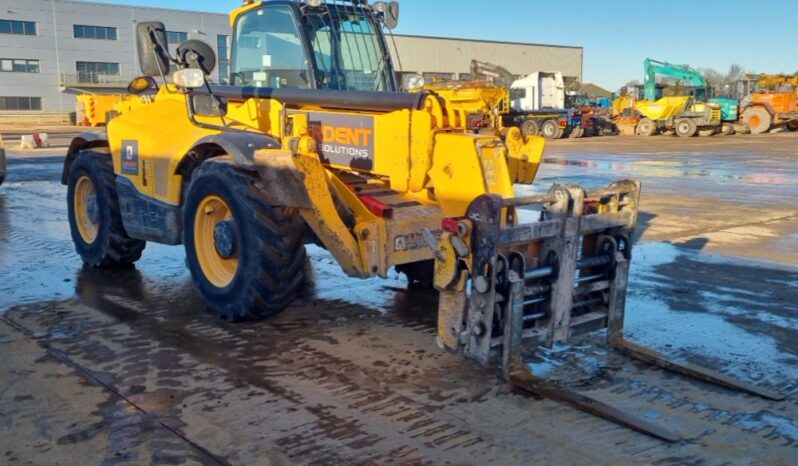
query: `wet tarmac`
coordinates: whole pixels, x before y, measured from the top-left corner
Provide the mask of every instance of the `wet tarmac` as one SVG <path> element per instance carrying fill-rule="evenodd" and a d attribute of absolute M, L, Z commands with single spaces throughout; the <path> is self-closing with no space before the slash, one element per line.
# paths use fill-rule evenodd
<path fill-rule="evenodd" d="M 545 191 L 553 183 L 582 183 L 592 188 L 625 177 L 644 180 L 643 208 L 627 306 L 627 332 L 631 340 L 787 394 L 786 402 L 766 401 L 663 371 L 609 352 L 600 333 L 538 355 L 537 371 L 682 434 L 684 441 L 669 445 L 562 405 L 526 395 L 502 382 L 496 373 L 438 349 L 435 343 L 435 294 L 409 290 L 399 274 L 385 280 L 358 281 L 346 278 L 326 251 L 309 247 L 308 286 L 303 296 L 283 314 L 262 323 L 230 324 L 211 317 L 192 288 L 181 248 L 149 244 L 136 268 L 103 272 L 82 266 L 72 247 L 66 218 L 65 189 L 59 183 L 61 156 L 56 149 L 47 155 L 11 154 L 8 180 L 0 189 L 0 427 L 0 462 L 7 464 L 343 464 L 793 465 L 798 463 L 798 233 L 798 134 L 723 138 L 605 138 L 551 143 L 533 192 Z"/>

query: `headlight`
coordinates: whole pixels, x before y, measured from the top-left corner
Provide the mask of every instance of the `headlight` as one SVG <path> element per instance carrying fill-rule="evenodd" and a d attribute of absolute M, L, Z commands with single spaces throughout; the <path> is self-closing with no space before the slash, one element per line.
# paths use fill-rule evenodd
<path fill-rule="evenodd" d="M 323 0 L 306 0 L 307 1 L 305 3 L 309 6 L 315 8 L 320 7 L 323 2 Z"/>
<path fill-rule="evenodd" d="M 380 13 L 384 13 L 388 11 L 389 7 L 387 3 L 382 1 L 379 1 L 374 3 L 372 7 L 375 11 Z"/>
<path fill-rule="evenodd" d="M 174 84 L 180 87 L 191 89 L 199 88 L 205 85 L 205 77 L 202 70 L 194 68 L 188 68 L 174 72 L 173 79 Z"/>
<path fill-rule="evenodd" d="M 403 77 L 402 88 L 406 90 L 416 90 L 421 88 L 425 86 L 425 81 L 424 77 L 418 74 L 408 74 Z"/>

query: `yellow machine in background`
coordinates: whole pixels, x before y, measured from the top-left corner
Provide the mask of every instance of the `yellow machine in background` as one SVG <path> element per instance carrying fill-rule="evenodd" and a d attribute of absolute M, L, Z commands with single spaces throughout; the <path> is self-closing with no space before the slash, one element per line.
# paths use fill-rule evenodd
<path fill-rule="evenodd" d="M 104 126 L 107 122 L 107 114 L 113 110 L 115 105 L 123 100 L 124 96 L 120 94 L 102 95 L 104 94 L 81 94 L 76 97 L 76 108 L 77 122 L 79 126 L 88 126 L 93 127 Z"/>
<path fill-rule="evenodd" d="M 794 93 L 798 93 L 798 74 L 794 75 L 776 74 L 747 74 L 744 78 L 745 81 L 752 81 L 757 83 L 759 87 L 765 89 L 773 91 L 782 91 L 785 86 L 789 86 Z"/>
<path fill-rule="evenodd" d="M 612 117 L 622 134 L 629 135 L 651 136 L 659 132 L 672 131 L 682 137 L 690 137 L 702 132 L 713 133 L 718 131 L 722 124 L 721 110 L 719 106 L 705 103 L 696 103 L 690 96 L 667 96 L 654 101 L 640 100 L 632 95 L 624 95 L 615 99 L 612 104 Z"/>
<path fill-rule="evenodd" d="M 126 94 L 81 94 L 76 97 L 76 121 L 79 126 L 86 126 L 93 127 L 106 126 L 110 118 L 122 112 L 129 111 L 138 106 L 152 102 L 152 96 L 138 96 Z"/>
<path fill-rule="evenodd" d="M 654 101 L 638 100 L 635 105 L 636 110 L 645 117 L 654 120 L 666 120 L 675 118 L 680 113 L 685 111 L 689 102 L 690 98 L 686 96 L 673 96 L 671 97 L 664 97 Z"/>
<path fill-rule="evenodd" d="M 411 284 L 432 286 L 439 291 L 438 343 L 483 364 L 500 364 L 508 381 L 530 391 L 567 402 L 611 420 L 672 442 L 679 438 L 673 432 L 542 379 L 523 360 L 523 347 L 552 346 L 585 332 L 607 327 L 609 344 L 633 356 L 718 383 L 737 386 L 709 370 L 681 364 L 623 339 L 624 300 L 640 196 L 640 183 L 625 180 L 597 190 L 555 185 L 544 195 L 517 197 L 514 184 L 532 184 L 541 162 L 543 143 L 538 137 L 497 136 L 498 126 L 477 132 L 468 124 L 471 113 L 488 114 L 500 95 L 486 88 L 439 88 L 413 93 L 399 92 L 383 29 L 396 27 L 399 4 L 359 1 L 253 2 L 232 12 L 234 58 L 230 85 L 212 85 L 206 80 L 216 66 L 213 49 L 198 40 L 185 41 L 170 57 L 163 23 L 137 23 L 139 59 L 144 76 L 130 85 L 135 92 L 147 92 L 174 62 L 173 84 L 162 84 L 153 102 L 132 108 L 111 120 L 105 133 L 85 133 L 71 143 L 63 170 L 72 239 L 84 263 L 102 268 L 137 262 L 147 241 L 185 246 L 187 264 L 199 294 L 214 313 L 229 320 L 266 318 L 287 308 L 305 283 L 305 243 L 321 244 L 352 278 L 387 277 L 392 267 L 406 275 Z M 346 54 L 358 50 L 358 61 Z"/>

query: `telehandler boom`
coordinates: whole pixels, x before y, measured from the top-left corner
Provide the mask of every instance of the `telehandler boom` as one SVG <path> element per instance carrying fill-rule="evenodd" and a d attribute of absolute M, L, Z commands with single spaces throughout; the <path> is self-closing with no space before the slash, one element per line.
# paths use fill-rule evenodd
<path fill-rule="evenodd" d="M 168 55 L 163 23 L 139 22 L 136 33 L 143 77 L 131 84 L 131 90 L 158 89 L 154 102 L 124 110 L 109 122 L 106 132 L 85 133 L 71 142 L 63 172 L 71 232 L 77 251 L 85 263 L 102 268 L 130 264 L 139 259 L 147 241 L 185 246 L 188 265 L 198 291 L 211 310 L 229 320 L 262 318 L 289 307 L 304 282 L 305 242 L 321 243 L 351 277 L 386 276 L 392 266 L 404 272 L 413 283 L 432 283 L 439 292 L 439 344 L 484 364 L 500 364 L 509 382 L 665 440 L 676 441 L 680 435 L 570 389 L 542 380 L 522 358 L 522 349 L 565 342 L 579 333 L 608 327 L 609 344 L 645 361 L 720 384 L 778 399 L 778 395 L 695 366 L 679 364 L 623 339 L 623 314 L 633 235 L 639 206 L 640 184 L 626 180 L 592 192 L 577 186 L 553 186 L 546 196 L 516 197 L 513 185 L 533 182 L 542 157 L 542 140 L 515 132 L 505 138 L 467 131 L 459 105 L 433 92 L 398 93 L 383 29 L 396 26 L 399 8 L 397 3 L 311 0 L 250 2 L 232 12 L 232 72 L 229 85 L 213 85 L 207 80 L 216 63 L 211 47 L 192 39 L 178 46 L 175 57 Z M 537 209 L 540 221 L 524 222 L 528 208 Z M 179 69 L 167 80 L 171 61 Z"/>

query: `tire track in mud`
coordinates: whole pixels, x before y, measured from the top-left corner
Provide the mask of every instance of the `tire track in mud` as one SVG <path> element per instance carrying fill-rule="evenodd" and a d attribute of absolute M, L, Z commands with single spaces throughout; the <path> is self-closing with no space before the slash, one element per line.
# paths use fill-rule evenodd
<path fill-rule="evenodd" d="M 482 440 L 477 437 L 463 438 L 469 432 L 452 430 L 454 424 L 441 421 L 418 409 L 412 400 L 393 400 L 385 405 L 386 396 L 390 399 L 390 391 L 377 394 L 378 398 L 350 382 L 337 380 L 334 374 L 318 374 L 317 370 L 336 366 L 336 373 L 357 371 L 357 367 L 344 361 L 337 361 L 318 351 L 308 351 L 305 360 L 299 359 L 297 370 L 286 378 L 315 383 L 320 389 L 343 394 L 343 400 L 349 400 L 350 406 L 362 415 L 402 419 L 406 424 L 408 444 L 421 435 L 428 436 L 428 446 L 439 448 L 456 445 L 462 448 L 481 447 L 470 452 L 473 459 L 481 457 L 486 451 Z M 81 335 L 101 334 L 104 340 L 112 341 L 127 349 L 119 352 L 90 338 L 80 342 L 68 342 L 62 351 L 73 359 L 91 358 L 94 366 L 99 365 L 102 370 L 116 370 L 117 378 L 135 386 L 146 386 L 153 375 L 141 358 L 143 354 L 152 355 L 153 351 L 164 352 L 154 348 L 150 336 L 136 337 L 118 334 L 118 325 L 110 322 L 96 322 L 81 316 L 60 319 L 59 323 L 51 327 L 50 334 L 56 336 L 54 343 L 63 343 L 68 329 L 79 330 Z M 313 463 L 317 460 L 337 458 L 332 454 L 343 446 L 354 451 L 365 449 L 385 440 L 386 436 L 369 432 L 361 429 L 365 422 L 358 416 L 339 417 L 331 406 L 309 404 L 306 408 L 317 420 L 296 426 L 273 440 L 278 445 L 284 447 L 289 458 L 297 458 Z M 242 353 L 254 351 L 251 345 L 244 345 L 240 350 L 227 344 L 236 338 L 206 325 L 195 325 L 191 330 L 204 332 L 202 345 L 205 349 L 225 346 L 227 361 L 235 360 L 237 364 L 225 367 L 228 375 L 239 382 L 244 382 L 241 377 L 246 376 L 246 385 L 266 391 L 294 405 L 307 404 L 302 394 L 267 380 L 282 377 L 267 370 L 260 375 L 251 374 L 249 367 L 257 362 L 245 357 L 239 359 Z M 384 458 L 399 457 L 409 461 L 408 455 L 417 450 L 398 445 L 394 449 L 374 450 L 376 455 Z M 212 400 L 219 395 L 214 387 L 210 393 Z M 159 373 L 153 379 L 163 382 L 164 374 Z M 305 326 L 301 324 L 292 327 L 301 329 Z M 309 349 L 299 347 L 300 353 Z M 369 458 L 364 456 L 363 461 L 368 462 Z"/>
<path fill-rule="evenodd" d="M 178 428 L 191 429 L 185 413 L 200 407 L 230 423 L 242 422 L 220 413 L 237 410 L 236 404 L 254 402 L 287 419 L 252 419 L 250 412 L 242 429 L 270 425 L 265 440 L 274 444 L 288 461 L 308 464 L 365 463 L 378 460 L 412 464 L 435 463 L 435 459 L 461 459 L 463 464 L 483 464 L 497 455 L 515 455 L 519 458 L 535 458 L 535 454 L 513 446 L 520 438 L 496 441 L 496 432 L 481 422 L 477 429 L 454 414 L 453 407 L 475 405 L 502 395 L 503 386 L 474 366 L 471 380 L 481 385 L 480 390 L 464 390 L 462 379 L 446 387 L 446 376 L 469 379 L 464 360 L 452 368 L 449 361 L 436 368 L 431 356 L 416 358 L 416 346 L 429 345 L 433 331 L 426 327 L 423 338 L 400 322 L 380 319 L 378 328 L 356 311 L 353 325 L 350 319 L 336 323 L 332 318 L 342 304 L 333 304 L 317 316 L 304 309 L 291 309 L 298 314 L 255 326 L 236 327 L 201 316 L 185 323 L 183 312 L 157 306 L 147 308 L 139 298 L 104 294 L 90 305 L 104 309 L 99 314 L 72 301 L 59 316 L 29 308 L 13 311 L 9 316 L 49 330 L 42 333 L 80 365 L 113 380 L 125 397 L 167 400 L 173 411 L 156 412 Z M 547 408 L 559 420 L 573 421 L 577 431 L 591 432 L 591 441 L 633 439 L 637 450 L 626 458 L 651 457 L 660 459 L 667 448 L 656 442 L 641 441 L 641 436 L 556 405 Z M 595 388 L 618 395 L 618 402 L 642 397 L 645 405 L 673 407 L 662 398 L 651 400 L 638 377 Z M 398 333 L 396 340 L 409 339 L 410 349 L 386 362 L 386 351 L 396 348 L 381 343 L 382 333 Z M 346 343 L 343 338 L 351 339 L 350 345 L 378 352 L 374 355 L 356 355 L 342 360 L 330 350 Z M 726 421 L 746 415 L 743 411 L 709 418 L 705 409 L 700 419 L 732 428 L 736 423 Z M 784 447 L 783 437 L 766 435 L 764 439 Z M 534 403 L 522 395 L 520 403 Z M 331 328 L 344 329 L 344 333 L 327 331 Z M 687 414 L 695 414 L 695 409 L 682 409 Z M 699 464 L 720 464 L 707 461 Z"/>

